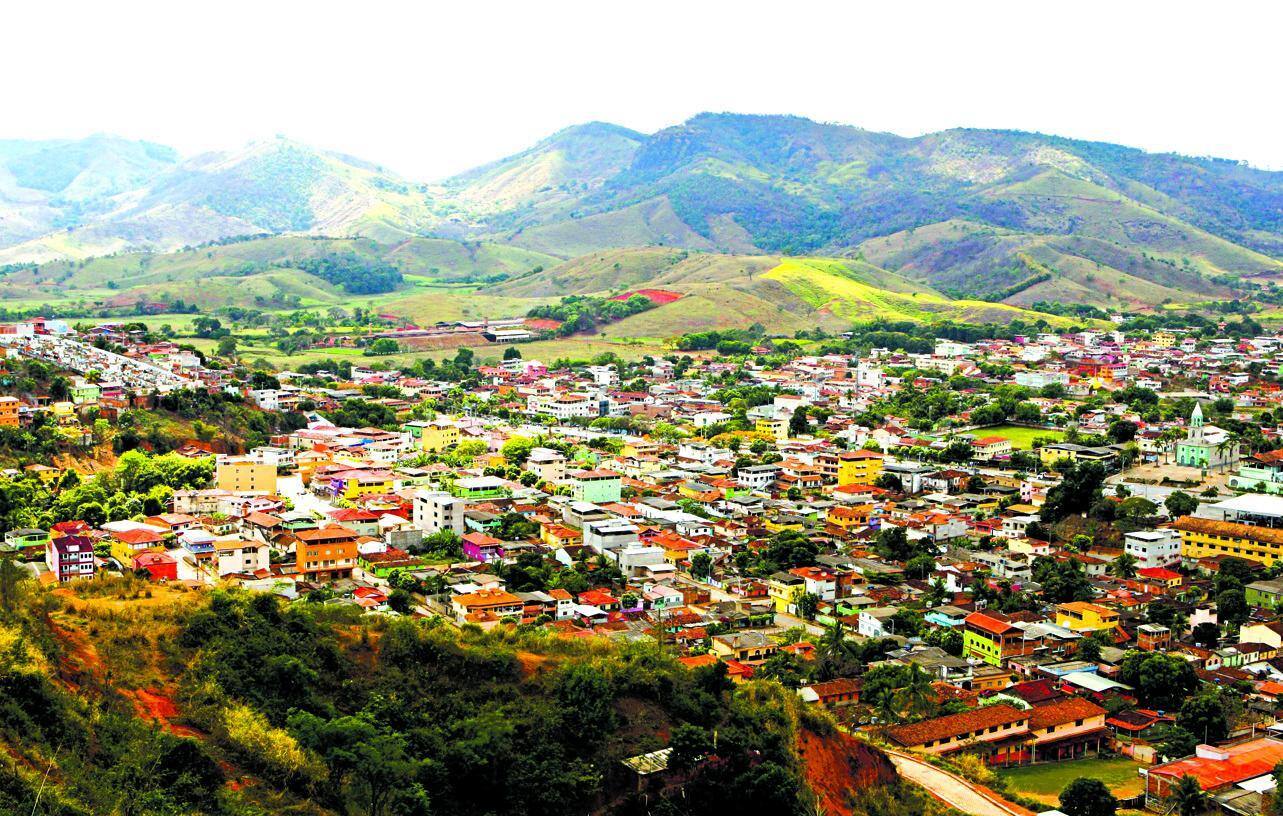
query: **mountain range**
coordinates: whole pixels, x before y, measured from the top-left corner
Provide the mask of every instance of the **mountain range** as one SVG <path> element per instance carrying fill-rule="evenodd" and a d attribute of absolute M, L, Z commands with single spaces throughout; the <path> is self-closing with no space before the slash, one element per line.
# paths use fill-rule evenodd
<path fill-rule="evenodd" d="M 648 267 L 657 247 L 746 258 L 825 257 L 921 285 L 954 298 L 991 300 L 1021 307 L 1047 300 L 1138 307 L 1219 299 L 1283 274 L 1283 175 L 1228 160 L 1150 153 L 1126 147 L 1015 131 L 957 129 L 911 138 L 787 116 L 704 114 L 649 135 L 602 122 L 569 127 L 522 152 L 430 185 L 407 180 L 368 162 L 278 138 L 236 150 L 183 158 L 167 147 L 105 136 L 46 142 L 0 141 L 0 263 L 78 258 L 130 251 L 166 252 L 235 236 L 289 234 L 366 238 L 386 247 L 420 237 L 515 249 L 567 262 L 497 286 L 514 292 L 553 294 L 602 289 L 584 269 L 604 253 L 624 253 L 636 285 L 665 274 L 669 263 Z"/>

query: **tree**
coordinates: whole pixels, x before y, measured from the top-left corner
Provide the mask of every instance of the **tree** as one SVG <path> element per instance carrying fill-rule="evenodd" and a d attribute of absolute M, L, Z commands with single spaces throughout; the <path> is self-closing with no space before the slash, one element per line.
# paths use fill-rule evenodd
<path fill-rule="evenodd" d="M 1164 504 L 1173 518 L 1192 514 L 1198 508 L 1198 500 L 1188 494 L 1181 491 L 1174 491 L 1164 500 Z"/>
<path fill-rule="evenodd" d="M 1241 626 L 1248 618 L 1251 611 L 1246 601 L 1244 590 L 1240 588 L 1228 588 L 1216 595 L 1216 606 L 1219 620 L 1223 623 L 1233 627 Z"/>
<path fill-rule="evenodd" d="M 1194 734 L 1179 726 L 1171 725 L 1156 729 L 1150 740 L 1156 747 L 1160 756 L 1168 760 L 1172 760 L 1188 756 L 1195 752 L 1198 741 Z"/>
<path fill-rule="evenodd" d="M 1191 634 L 1191 638 L 1195 644 L 1207 648 L 1213 648 L 1218 642 L 1221 634 L 1218 626 L 1214 623 L 1204 621 L 1193 627 Z"/>
<path fill-rule="evenodd" d="M 925 578 L 933 572 L 936 567 L 936 563 L 933 557 L 925 553 L 912 557 L 906 562 L 905 573 L 907 577 L 921 579 Z"/>
<path fill-rule="evenodd" d="M 1211 690 L 1185 700 L 1180 707 L 1177 718 L 1177 725 L 1193 734 L 1204 743 L 1210 744 L 1222 741 L 1228 737 L 1230 725 L 1226 707 L 1218 690 Z"/>
<path fill-rule="evenodd" d="M 216 350 L 217 355 L 221 357 L 234 357 L 236 354 L 238 343 L 237 339 L 229 334 L 220 338 L 217 345 Z"/>
<path fill-rule="evenodd" d="M 1111 573 L 1120 578 L 1127 579 L 1134 578 L 1137 572 L 1138 559 L 1130 553 L 1124 553 L 1112 561 L 1109 566 Z"/>
<path fill-rule="evenodd" d="M 1077 650 L 1076 655 L 1077 659 L 1094 663 L 1099 662 L 1101 658 L 1101 646 L 1098 640 L 1089 637 L 1083 639 Z"/>
<path fill-rule="evenodd" d="M 1120 666 L 1118 677 L 1121 682 L 1134 688 L 1140 703 L 1147 708 L 1166 710 L 1176 709 L 1198 686 L 1198 679 L 1189 662 L 1177 656 L 1154 652 L 1131 651 L 1124 658 Z"/>
<path fill-rule="evenodd" d="M 1180 779 L 1173 790 L 1172 796 L 1176 811 L 1182 816 L 1199 816 L 1207 811 L 1208 805 L 1208 798 L 1197 779 L 1190 775 L 1184 775 Z"/>
<path fill-rule="evenodd" d="M 807 410 L 807 406 L 803 405 L 799 405 L 793 413 L 790 418 L 788 429 L 789 436 L 795 437 L 805 435 L 809 433 L 811 429 L 808 419 Z"/>
<path fill-rule="evenodd" d="M 1119 803 L 1102 781 L 1093 778 L 1079 777 L 1070 782 L 1060 794 L 1060 810 L 1069 816 L 1114 816 Z"/>
<path fill-rule="evenodd" d="M 934 705 L 934 691 L 932 687 L 930 674 L 919 665 L 915 663 L 910 665 L 907 680 L 901 692 L 905 706 L 910 713 L 919 716 L 924 716 L 930 713 Z"/>
<path fill-rule="evenodd" d="M 1041 586 L 1042 597 L 1047 601 L 1053 603 L 1061 603 L 1091 600 L 1095 595 L 1094 586 L 1081 562 L 1075 559 L 1058 561 L 1048 556 L 1039 556 L 1034 559 L 1032 567 L 1033 577 Z"/>
<path fill-rule="evenodd" d="M 1133 422 L 1125 420 L 1118 420 L 1110 424 L 1106 432 L 1109 437 L 1114 443 L 1119 444 L 1133 440 L 1137 432 L 1138 428 L 1137 424 Z"/>
<path fill-rule="evenodd" d="M 388 596 L 388 607 L 399 614 L 406 615 L 410 614 L 412 607 L 412 598 L 409 592 L 403 589 L 393 589 Z"/>
<path fill-rule="evenodd" d="M 710 577 L 712 569 L 712 558 L 706 551 L 698 551 L 690 559 L 690 572 L 692 576 L 699 580 L 706 580 Z"/>
<path fill-rule="evenodd" d="M 668 766 L 678 770 L 688 770 L 712 750 L 712 741 L 706 729 L 687 723 L 680 723 L 672 729 L 669 744 L 671 751 Z"/>
<path fill-rule="evenodd" d="M 1086 512 L 1099 500 L 1105 475 L 1104 466 L 1097 462 L 1071 463 L 1062 469 L 1062 482 L 1049 490 L 1041 512 L 1041 517 L 1044 522 L 1055 522 L 1073 514 Z"/>
<path fill-rule="evenodd" d="M 803 591 L 799 591 L 795 596 L 795 605 L 798 615 L 809 621 L 814 620 L 816 614 L 818 610 L 819 597 L 813 593 Z"/>
<path fill-rule="evenodd" d="M 857 644 L 847 639 L 845 626 L 840 618 L 835 620 L 825 630 L 817 647 L 818 659 L 815 673 L 823 679 L 827 679 L 852 674 L 858 669 L 860 654 Z"/>

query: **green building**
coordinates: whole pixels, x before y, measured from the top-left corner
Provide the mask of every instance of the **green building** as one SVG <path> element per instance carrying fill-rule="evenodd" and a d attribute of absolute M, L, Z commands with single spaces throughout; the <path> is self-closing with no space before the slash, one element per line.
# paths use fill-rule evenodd
<path fill-rule="evenodd" d="M 575 499 L 596 504 L 620 502 L 622 494 L 622 477 L 618 474 L 604 470 L 588 470 L 571 473 L 572 494 Z"/>
<path fill-rule="evenodd" d="M 499 498 L 507 496 L 509 492 L 504 480 L 491 476 L 458 478 L 451 487 L 450 491 L 455 497 L 465 499 L 480 499 Z"/>
<path fill-rule="evenodd" d="M 1245 588 L 1246 600 L 1249 606 L 1257 606 L 1272 609 L 1278 609 L 1283 603 L 1283 580 L 1264 580 L 1250 583 Z"/>

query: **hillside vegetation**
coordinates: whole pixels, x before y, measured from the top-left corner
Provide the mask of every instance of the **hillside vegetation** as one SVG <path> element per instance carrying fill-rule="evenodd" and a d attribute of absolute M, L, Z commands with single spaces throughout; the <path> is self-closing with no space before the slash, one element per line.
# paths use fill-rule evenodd
<path fill-rule="evenodd" d="M 114 813 L 154 816 L 182 814 L 358 814 L 382 816 L 585 813 L 690 816 L 736 811 L 785 816 L 816 812 L 896 815 L 941 810 L 923 795 L 900 784 L 884 757 L 836 732 L 823 716 L 803 708 L 793 693 L 770 681 L 733 686 L 722 667 L 687 671 L 653 645 L 618 646 L 533 633 L 482 634 L 419 621 L 364 618 L 353 608 L 242 593 L 199 593 L 151 586 L 131 578 L 102 579 L 49 593 L 13 576 L 11 562 L 0 562 L 0 639 L 7 658 L 0 670 L 0 812 L 38 812 L 67 816 Z M 676 749 L 666 781 L 644 806 L 621 760 L 671 744 Z"/>
<path fill-rule="evenodd" d="M 911 138 L 791 117 L 707 113 L 649 135 L 601 122 L 566 128 L 526 150 L 433 185 L 410 182 L 367 162 L 280 139 L 184 159 L 160 146 L 105 137 L 59 142 L 0 142 L 0 263 L 53 261 L 36 275 L 10 274 L 3 281 L 12 299 L 32 301 L 108 286 L 145 300 L 183 298 L 204 305 L 326 305 L 349 293 L 288 263 L 309 256 L 302 235 L 351 242 L 406 274 L 442 281 L 497 284 L 508 297 L 554 297 L 642 285 L 703 285 L 704 308 L 694 300 L 672 311 L 688 313 L 719 307 L 718 288 L 752 299 L 777 295 L 748 282 L 785 257 L 847 258 L 917 283 L 954 300 L 999 302 L 1018 307 L 1040 302 L 1079 302 L 1107 308 L 1144 309 L 1245 297 L 1253 285 L 1283 278 L 1283 175 L 1224 160 L 1187 157 L 1029 133 L 960 129 Z M 848 301 L 884 309 L 850 286 L 816 279 L 806 285 L 806 303 L 838 291 L 837 312 Z M 773 279 L 796 297 L 802 285 L 787 270 Z M 684 251 L 708 259 L 698 268 L 684 260 L 655 268 Z M 193 294 L 185 283 L 198 278 L 207 284 Z"/>

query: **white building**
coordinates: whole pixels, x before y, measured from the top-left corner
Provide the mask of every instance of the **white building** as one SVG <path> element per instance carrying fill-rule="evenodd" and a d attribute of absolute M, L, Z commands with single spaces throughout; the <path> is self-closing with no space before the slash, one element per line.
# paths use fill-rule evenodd
<path fill-rule="evenodd" d="M 412 515 L 415 527 L 429 534 L 450 530 L 461 536 L 464 532 L 464 516 L 467 506 L 467 501 L 445 492 L 419 491 L 414 496 Z"/>
<path fill-rule="evenodd" d="M 1126 533 L 1124 537 L 1125 552 L 1136 558 L 1138 568 L 1170 567 L 1180 562 L 1180 538 L 1177 531 L 1169 529 L 1156 529 L 1139 531 Z"/>

